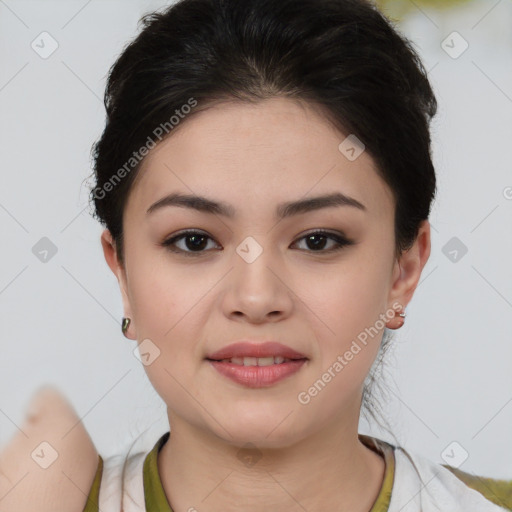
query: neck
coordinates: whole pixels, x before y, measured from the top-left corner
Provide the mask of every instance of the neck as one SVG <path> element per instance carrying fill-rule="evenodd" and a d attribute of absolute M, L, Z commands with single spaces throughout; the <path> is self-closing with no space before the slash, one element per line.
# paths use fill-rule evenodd
<path fill-rule="evenodd" d="M 173 417 L 170 437 L 158 455 L 158 469 L 164 490 L 174 512 L 205 510 L 213 512 L 238 512 L 242 503 L 244 512 L 266 512 L 270 510 L 304 511 L 314 512 L 329 509 L 345 512 L 367 512 L 372 508 L 383 482 L 385 467 L 384 459 L 361 442 L 358 437 L 357 427 L 343 430 L 338 423 L 329 429 L 325 429 L 286 448 L 254 450 L 252 460 L 241 457 L 242 448 L 234 446 L 204 430 L 196 428 L 178 417 Z"/>

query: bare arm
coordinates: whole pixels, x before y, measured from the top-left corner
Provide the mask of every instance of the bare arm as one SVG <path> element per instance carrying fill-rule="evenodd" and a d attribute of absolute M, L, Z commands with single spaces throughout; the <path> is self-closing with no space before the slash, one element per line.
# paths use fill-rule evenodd
<path fill-rule="evenodd" d="M 37 401 L 35 414 L 27 418 L 19 431 L 9 441 L 5 446 L 0 447 L 0 512 L 27 512 L 36 510 L 40 512 L 52 512 L 56 510 L 66 512 L 82 512 L 85 507 L 88 495 L 97 470 L 99 458 L 97 450 L 74 409 L 63 395 L 53 387 L 46 386 L 37 391 L 33 398 Z"/>

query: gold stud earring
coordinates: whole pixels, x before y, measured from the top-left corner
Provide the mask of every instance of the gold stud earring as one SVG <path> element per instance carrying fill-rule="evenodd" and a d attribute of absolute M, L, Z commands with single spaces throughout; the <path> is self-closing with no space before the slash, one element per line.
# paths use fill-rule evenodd
<path fill-rule="evenodd" d="M 132 319 L 123 317 L 122 320 L 122 331 L 124 336 L 128 338 L 127 334 L 127 330 Z"/>

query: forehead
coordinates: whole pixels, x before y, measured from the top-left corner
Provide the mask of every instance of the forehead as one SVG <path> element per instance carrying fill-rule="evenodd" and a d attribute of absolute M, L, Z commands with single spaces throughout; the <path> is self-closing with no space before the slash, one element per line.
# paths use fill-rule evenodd
<path fill-rule="evenodd" d="M 225 102 L 196 113 L 188 119 L 184 118 L 178 130 L 156 146 L 143 161 L 137 180 L 130 195 L 127 211 L 145 213 L 150 205 L 165 195 L 174 192 L 201 195 L 232 204 L 237 212 L 253 215 L 274 204 L 338 191 L 355 198 L 366 206 L 369 214 L 379 218 L 389 214 L 394 206 L 391 191 L 375 170 L 375 163 L 367 151 L 363 151 L 355 160 L 349 160 L 338 147 L 348 137 L 333 127 L 314 105 L 282 98 L 273 98 L 254 104 L 235 102 Z"/>

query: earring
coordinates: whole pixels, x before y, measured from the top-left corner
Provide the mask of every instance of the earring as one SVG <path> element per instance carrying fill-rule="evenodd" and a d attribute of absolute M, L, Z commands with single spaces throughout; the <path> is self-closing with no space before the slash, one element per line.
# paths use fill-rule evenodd
<path fill-rule="evenodd" d="M 398 329 L 402 327 L 404 325 L 406 313 L 402 312 L 399 313 L 395 312 L 395 318 L 393 319 L 394 321 L 398 315 L 399 318 L 397 319 L 398 323 L 393 326 L 386 326 L 390 329 Z"/>
<path fill-rule="evenodd" d="M 131 320 L 132 319 L 123 317 L 122 320 L 122 331 L 124 336 L 128 338 L 127 334 L 126 333 L 128 328 L 131 321 Z"/>

